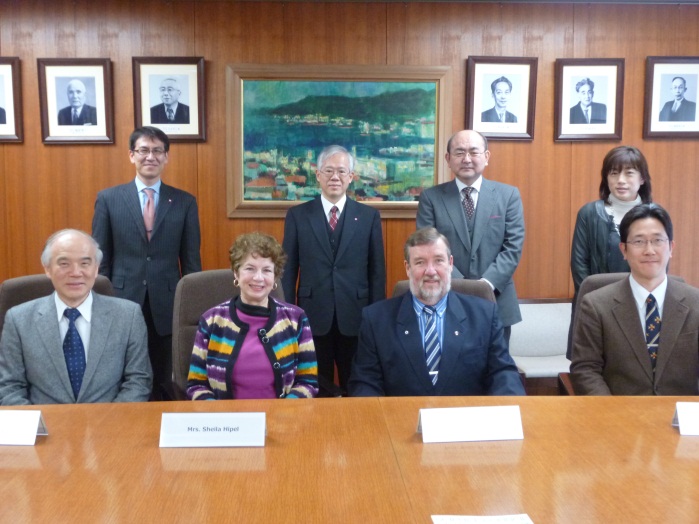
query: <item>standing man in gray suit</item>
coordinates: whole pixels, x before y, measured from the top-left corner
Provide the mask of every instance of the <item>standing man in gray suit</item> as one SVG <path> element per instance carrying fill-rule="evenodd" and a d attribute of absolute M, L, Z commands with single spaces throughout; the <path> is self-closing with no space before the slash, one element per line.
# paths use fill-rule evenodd
<path fill-rule="evenodd" d="M 69 229 L 60 231 L 49 237 L 41 257 L 42 264 L 55 289 L 53 294 L 13 307 L 7 312 L 0 344 L 0 405 L 147 401 L 151 391 L 151 368 L 148 360 L 146 327 L 140 309 L 130 301 L 92 293 L 102 255 L 95 241 L 85 232 Z"/>
<path fill-rule="evenodd" d="M 197 203 L 193 195 L 162 183 L 162 173 L 169 159 L 169 140 L 166 134 L 158 128 L 146 126 L 135 130 L 129 140 L 129 158 L 136 168 L 135 181 L 103 190 L 97 195 L 92 226 L 93 235 L 104 252 L 104 258 L 100 266 L 100 272 L 111 280 L 117 296 L 131 300 L 141 305 L 148 329 L 149 352 L 154 375 L 153 399 L 166 400 L 172 398 L 172 324 L 175 289 L 181 276 L 201 270 L 200 247 L 200 232 Z"/>
<path fill-rule="evenodd" d="M 524 239 L 524 221 L 521 197 L 516 187 L 486 179 L 482 176 L 490 157 L 487 140 L 481 133 L 471 130 L 459 131 L 448 140 L 445 158 L 455 177 L 453 181 L 440 184 L 424 191 L 420 198 L 417 216 L 417 228 L 434 227 L 448 239 L 454 259 L 453 278 L 483 279 L 494 289 L 505 336 L 509 342 L 511 326 L 522 320 L 513 279 L 513 275 L 520 261 Z"/>

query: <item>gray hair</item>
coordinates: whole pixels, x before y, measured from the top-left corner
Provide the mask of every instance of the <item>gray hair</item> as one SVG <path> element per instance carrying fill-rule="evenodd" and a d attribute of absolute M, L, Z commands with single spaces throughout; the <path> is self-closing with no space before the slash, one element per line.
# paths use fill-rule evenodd
<path fill-rule="evenodd" d="M 76 229 L 63 229 L 56 232 L 49 237 L 41 254 L 41 262 L 44 268 L 48 268 L 51 261 L 51 250 L 55 242 L 62 236 L 70 234 L 82 236 L 87 239 L 88 239 L 95 249 L 95 260 L 98 265 L 100 264 L 103 258 L 103 254 L 99 247 L 99 245 L 95 239 L 84 231 Z"/>
<path fill-rule="evenodd" d="M 324 148 L 319 155 L 317 161 L 317 167 L 319 171 L 328 157 L 341 153 L 347 155 L 349 162 L 349 168 L 350 172 L 354 171 L 355 160 L 352 154 L 345 148 L 339 145 L 331 145 Z"/>
<path fill-rule="evenodd" d="M 408 237 L 404 245 L 404 258 L 406 262 L 410 263 L 409 250 L 412 247 L 434 244 L 441 239 L 444 243 L 446 247 L 448 256 L 452 255 L 448 239 L 435 228 L 433 227 L 426 227 L 417 230 Z"/>

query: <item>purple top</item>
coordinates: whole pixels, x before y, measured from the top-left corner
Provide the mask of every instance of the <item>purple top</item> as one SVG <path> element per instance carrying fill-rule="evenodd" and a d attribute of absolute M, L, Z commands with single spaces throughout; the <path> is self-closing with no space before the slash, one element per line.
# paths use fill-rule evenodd
<path fill-rule="evenodd" d="M 233 398 L 240 399 L 255 399 L 276 398 L 274 376 L 271 364 L 258 335 L 258 331 L 268 323 L 270 318 L 246 314 L 238 308 L 237 313 L 239 319 L 249 325 L 249 330 L 243 342 L 233 370 L 231 379 Z"/>

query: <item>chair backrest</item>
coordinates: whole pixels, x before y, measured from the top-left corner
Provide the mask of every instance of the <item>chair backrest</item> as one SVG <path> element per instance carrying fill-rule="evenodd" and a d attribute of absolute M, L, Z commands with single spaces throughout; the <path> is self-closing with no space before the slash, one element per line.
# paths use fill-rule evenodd
<path fill-rule="evenodd" d="M 173 364 L 173 385 L 177 396 L 181 399 L 186 399 L 186 386 L 194 340 L 200 318 L 203 313 L 215 306 L 239 295 L 240 289 L 233 285 L 233 275 L 231 269 L 218 269 L 199 272 L 186 275 L 178 283 L 175 294 L 173 320 L 172 356 Z M 281 285 L 277 281 L 277 289 L 272 291 L 271 296 L 283 301 L 284 297 Z"/>
<path fill-rule="evenodd" d="M 487 282 L 479 280 L 461 279 L 452 279 L 451 288 L 454 291 L 463 294 L 476 296 L 494 302 L 496 301 L 494 293 L 490 286 Z M 397 282 L 394 287 L 392 297 L 396 297 L 404 294 L 409 291 L 409 280 L 402 280 Z"/>
<path fill-rule="evenodd" d="M 8 310 L 12 307 L 32 300 L 38 298 L 50 295 L 54 290 L 51 280 L 44 274 L 37 274 L 7 279 L 0 286 L 0 333 L 2 332 L 5 316 Z M 104 295 L 113 296 L 114 293 L 112 285 L 108 278 L 99 274 L 93 287 L 94 292 Z"/>
<path fill-rule="evenodd" d="M 537 301 L 523 301 L 519 304 L 522 317 L 522 321 L 512 326 L 509 348 L 511 356 L 534 357 L 543 357 L 564 356 L 566 352 L 569 322 L 571 317 L 571 299 L 564 299 L 557 301 L 544 299 Z"/>

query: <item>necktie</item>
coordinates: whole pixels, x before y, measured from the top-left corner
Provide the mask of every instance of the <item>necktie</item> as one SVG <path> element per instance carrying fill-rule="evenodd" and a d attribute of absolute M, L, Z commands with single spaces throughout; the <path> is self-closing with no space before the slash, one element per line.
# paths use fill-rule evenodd
<path fill-rule="evenodd" d="M 655 370 L 661 325 L 661 321 L 655 297 L 650 293 L 646 301 L 645 333 L 647 346 L 653 370 Z"/>
<path fill-rule="evenodd" d="M 174 121 L 174 114 L 172 109 L 168 107 L 167 112 L 167 117 L 170 122 Z"/>
<path fill-rule="evenodd" d="M 155 217 L 155 213 L 154 190 L 151 188 L 146 188 L 143 190 L 147 196 L 147 200 L 144 209 L 143 214 L 144 222 L 148 240 L 150 240 L 154 225 Z"/>
<path fill-rule="evenodd" d="M 438 377 L 439 366 L 441 357 L 441 349 L 439 339 L 439 334 L 437 329 L 436 314 L 435 308 L 430 306 L 423 306 L 423 312 L 425 316 L 424 337 L 424 343 L 426 360 L 427 366 L 433 385 L 436 385 Z"/>
<path fill-rule="evenodd" d="M 330 211 L 330 217 L 329 221 L 330 229 L 334 231 L 337 225 L 338 221 L 337 214 L 338 208 L 337 206 L 333 206 Z"/>
<path fill-rule="evenodd" d="M 466 187 L 461 190 L 463 197 L 462 204 L 467 217 L 470 220 L 473 216 L 475 212 L 475 207 L 474 202 L 471 196 L 471 194 L 474 189 L 473 187 Z"/>
<path fill-rule="evenodd" d="M 73 125 L 77 124 L 78 120 L 78 113 L 77 109 L 73 109 L 72 112 L 72 123 Z"/>
<path fill-rule="evenodd" d="M 590 121 L 590 117 L 589 108 L 585 110 L 585 114 L 586 120 L 589 125 Z"/>
<path fill-rule="evenodd" d="M 72 308 L 66 308 L 63 315 L 69 319 L 69 326 L 63 342 L 63 351 L 72 388 L 75 398 L 77 399 L 82 383 L 86 365 L 85 355 L 83 343 L 77 330 L 75 324 L 75 320 L 80 316 L 80 312 L 76 309 Z"/>
<path fill-rule="evenodd" d="M 672 112 L 674 113 L 678 110 L 680 106 L 680 102 L 679 101 L 675 101 L 672 108 Z"/>
<path fill-rule="evenodd" d="M 500 116 L 500 121 L 504 123 L 505 121 L 505 113 L 501 113 Z"/>

